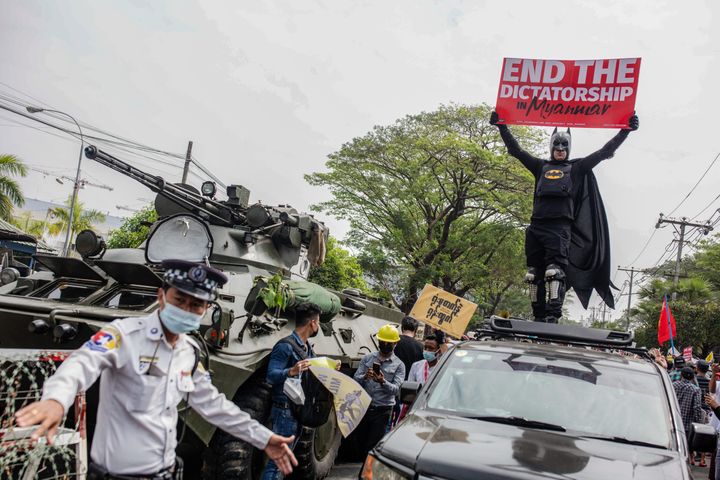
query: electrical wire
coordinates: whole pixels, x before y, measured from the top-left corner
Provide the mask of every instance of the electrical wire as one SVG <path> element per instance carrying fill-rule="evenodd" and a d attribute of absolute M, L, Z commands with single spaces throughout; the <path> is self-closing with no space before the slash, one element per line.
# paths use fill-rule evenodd
<path fill-rule="evenodd" d="M 86 134 L 82 135 L 97 142 L 103 142 L 107 145 L 112 144 L 118 147 L 127 147 L 123 151 L 128 152 L 127 148 L 139 150 L 145 152 L 145 158 L 178 168 L 182 168 L 182 164 L 159 159 L 154 155 L 162 155 L 175 160 L 185 160 L 185 155 L 161 150 L 109 132 L 79 119 L 78 122 L 83 128 L 112 138 L 102 138 L 95 135 Z M 33 102 L 29 102 L 25 99 L 6 92 L 0 91 L 0 99 L 25 109 L 29 103 L 40 103 L 52 109 L 52 106 L 22 91 L 7 84 L 0 82 L 3 85 L 33 100 Z M 227 184 L 223 182 L 195 157 L 191 157 L 191 162 L 225 190 Z M 44 112 L 49 116 L 59 121 L 67 123 L 74 123 L 68 118 L 55 112 Z M 56 125 L 48 125 L 54 128 L 61 130 L 77 138 L 77 134 L 73 131 Z M 35 121 L 39 121 L 39 119 L 11 109 L 12 113 L 20 114 Z"/>
<path fill-rule="evenodd" d="M 695 184 L 691 189 L 680 202 L 668 215 L 669 216 L 673 214 L 691 195 L 717 161 L 720 157 L 720 153 L 718 153 L 710 164 L 703 173 Z"/>

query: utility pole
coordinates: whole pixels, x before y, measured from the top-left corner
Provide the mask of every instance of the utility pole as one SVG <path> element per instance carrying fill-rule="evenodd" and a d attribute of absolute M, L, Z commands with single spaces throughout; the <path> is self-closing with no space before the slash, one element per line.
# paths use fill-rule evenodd
<path fill-rule="evenodd" d="M 181 182 L 186 183 L 189 171 L 189 169 L 191 161 L 191 156 L 193 144 L 193 142 L 189 140 L 188 144 L 185 161 Z"/>
<path fill-rule="evenodd" d="M 630 312 L 632 296 L 633 284 L 634 274 L 637 270 L 632 267 L 630 269 L 618 267 L 618 271 L 630 272 L 630 274 L 628 300 L 626 319 L 626 330 L 629 330 L 630 322 Z"/>
<path fill-rule="evenodd" d="M 685 238 L 686 228 L 689 227 L 701 229 L 706 236 L 713 228 L 709 221 L 707 221 L 703 224 L 689 222 L 686 217 L 683 217 L 679 220 L 671 218 L 665 218 L 661 212 L 655 228 L 659 228 L 661 224 L 665 223 L 672 224 L 676 229 L 679 235 L 676 262 L 674 270 L 672 300 L 675 301 L 677 294 L 677 289 L 680 271 L 680 264 L 682 257 L 682 251 Z"/>

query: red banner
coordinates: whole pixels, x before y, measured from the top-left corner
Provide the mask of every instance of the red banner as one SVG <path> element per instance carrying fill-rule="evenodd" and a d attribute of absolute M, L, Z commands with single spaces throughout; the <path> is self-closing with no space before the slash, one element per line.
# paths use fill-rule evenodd
<path fill-rule="evenodd" d="M 547 126 L 561 126 L 595 128 L 627 128 L 629 118 L 634 112 L 641 58 L 590 60 L 549 60 L 504 58 L 496 106 L 500 124 L 510 124 Z"/>

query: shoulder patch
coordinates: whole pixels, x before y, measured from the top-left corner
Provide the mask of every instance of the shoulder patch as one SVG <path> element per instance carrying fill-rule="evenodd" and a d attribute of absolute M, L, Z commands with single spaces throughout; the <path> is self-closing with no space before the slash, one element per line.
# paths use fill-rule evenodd
<path fill-rule="evenodd" d="M 119 330 L 112 326 L 107 326 L 96 333 L 86 342 L 84 346 L 92 350 L 104 353 L 105 352 L 116 349 L 121 345 L 121 336 Z"/>

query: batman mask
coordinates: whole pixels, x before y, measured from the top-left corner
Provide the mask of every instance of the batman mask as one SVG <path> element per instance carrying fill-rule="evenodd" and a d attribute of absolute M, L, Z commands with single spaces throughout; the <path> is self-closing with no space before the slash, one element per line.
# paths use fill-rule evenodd
<path fill-rule="evenodd" d="M 566 155 L 565 160 L 568 160 L 570 155 L 571 139 L 571 133 L 569 127 L 566 132 L 558 132 L 557 127 L 553 131 L 550 141 L 550 149 L 551 159 L 554 160 L 554 150 L 562 151 L 566 151 Z"/>

